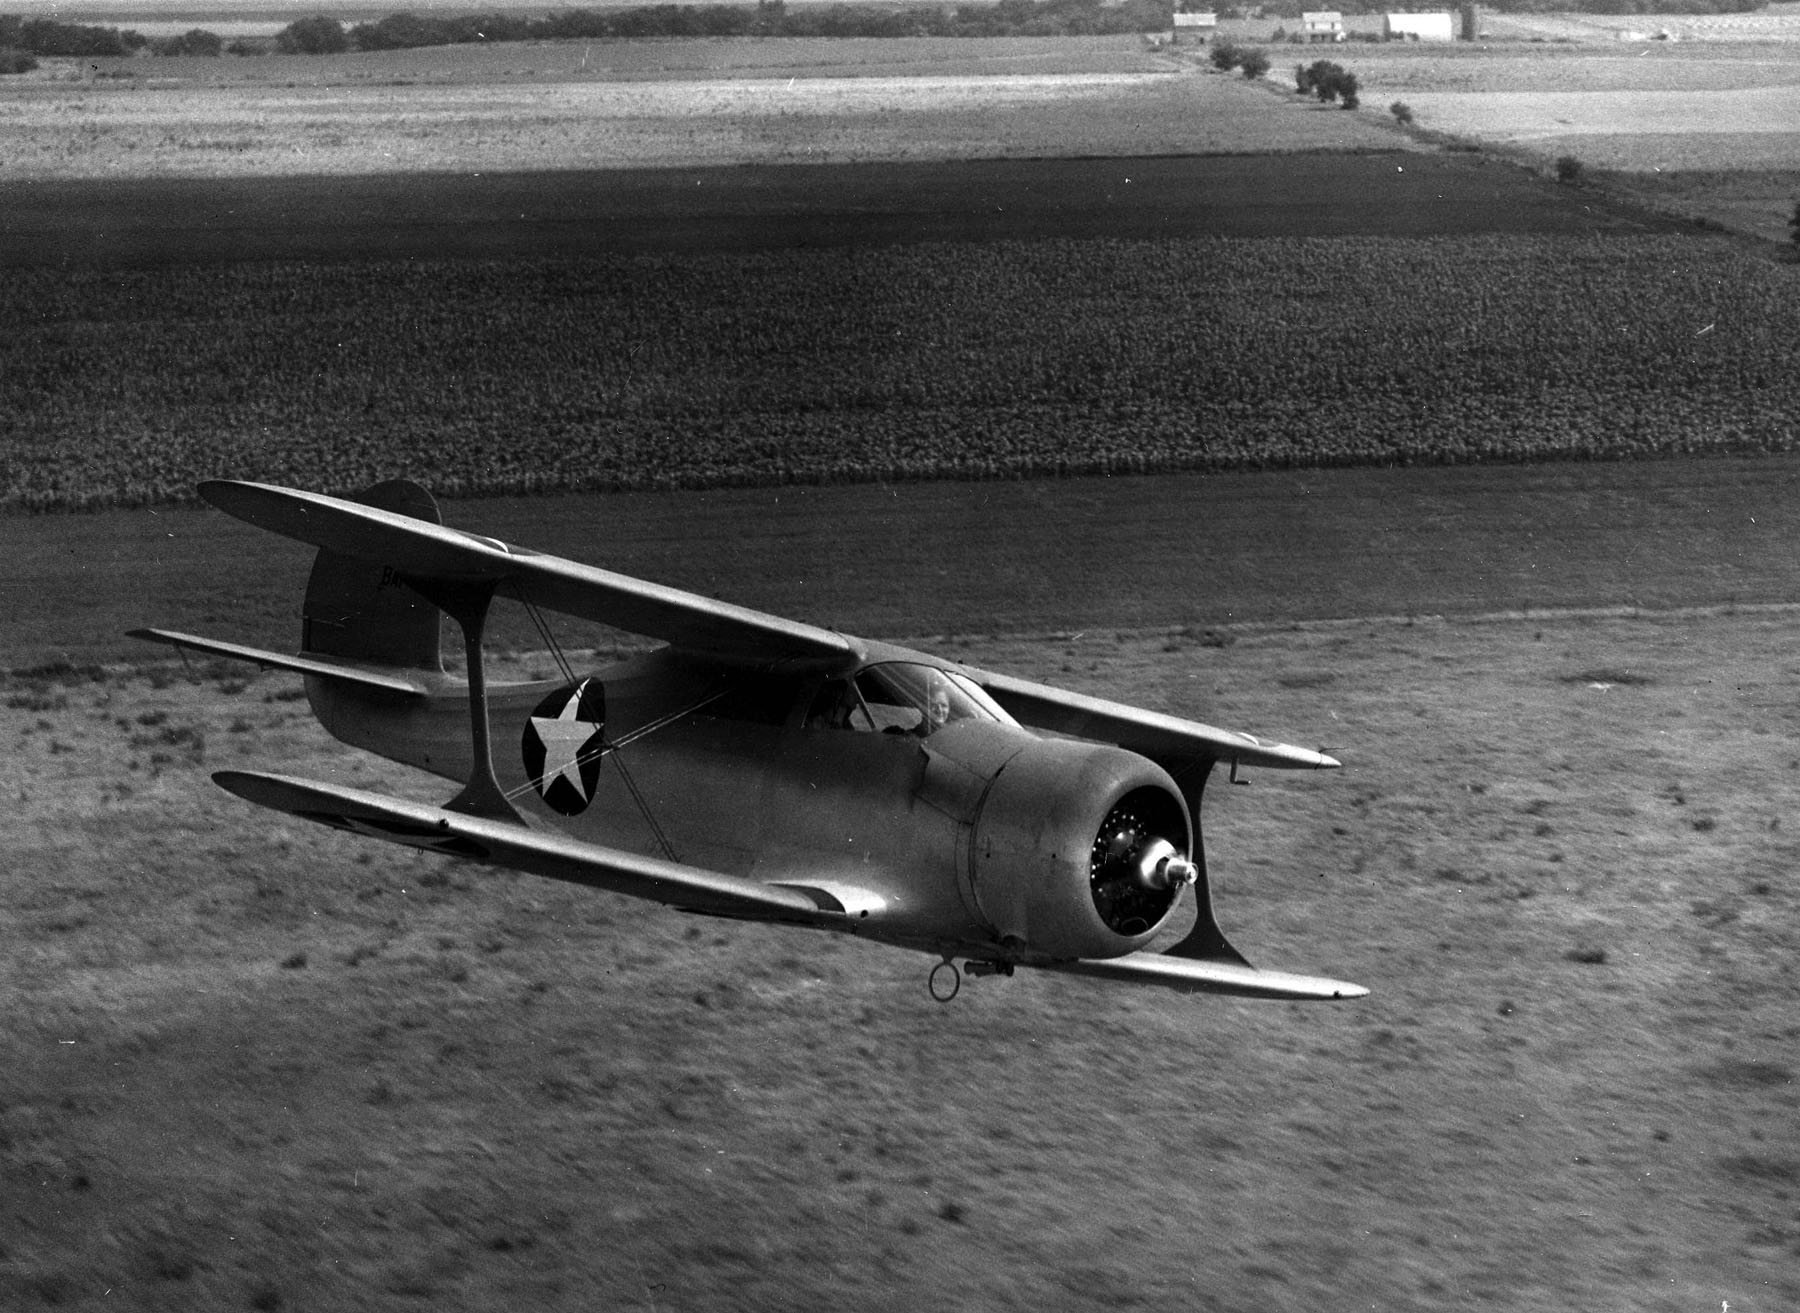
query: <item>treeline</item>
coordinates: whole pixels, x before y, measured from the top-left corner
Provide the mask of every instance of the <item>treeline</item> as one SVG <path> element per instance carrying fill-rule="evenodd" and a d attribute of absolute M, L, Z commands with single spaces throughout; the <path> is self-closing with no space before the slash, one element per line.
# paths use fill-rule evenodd
<path fill-rule="evenodd" d="M 957 37 L 1098 35 L 1159 31 L 1169 27 L 1169 0 L 1129 0 L 1118 6 L 1095 0 L 1002 0 L 990 5 L 933 6 L 929 5 L 808 4 L 790 7 L 781 0 L 761 0 L 755 4 L 660 5 L 606 10 L 567 9 L 536 18 L 513 13 L 443 16 L 402 13 L 348 27 L 324 17 L 292 23 L 277 39 L 278 48 L 291 53 L 330 53 L 348 50 L 372 51 L 440 45 L 541 40 L 761 36 L 794 37 L 871 37 L 934 36 Z"/>
<path fill-rule="evenodd" d="M 30 70 L 20 57 L 94 58 L 128 56 L 144 51 L 162 55 L 219 55 L 228 48 L 219 35 L 199 28 L 168 38 L 149 38 L 134 30 L 0 15 L 0 72 L 21 72 Z M 248 53 L 240 43 L 232 43 L 237 53 Z"/>
<path fill-rule="evenodd" d="M 1159 31 L 1171 25 L 1169 0 L 1129 0 L 1116 5 L 1096 0 L 1006 0 L 980 5 L 806 4 L 790 8 L 781 0 L 761 0 L 754 4 L 666 4 L 606 10 L 565 9 L 539 18 L 515 13 L 435 15 L 401 12 L 350 26 L 324 15 L 300 19 L 283 28 L 270 43 L 238 40 L 227 45 L 219 36 L 198 28 L 178 36 L 153 40 L 129 29 L 0 16 L 0 48 L 41 56 L 84 58 L 125 56 L 143 52 L 174 55 L 254 54 L 272 49 L 286 54 L 324 54 L 463 44 L 568 39 L 608 39 L 711 36 L 858 37 L 935 36 L 962 37 L 1099 35 Z"/>
<path fill-rule="evenodd" d="M 782 0 L 759 0 L 753 4 L 667 4 L 604 10 L 571 9 L 534 18 L 511 12 L 441 16 L 401 12 L 350 26 L 324 15 L 296 20 L 270 40 L 224 40 L 200 27 L 176 36 L 151 39 L 134 30 L 0 15 L 0 72 L 27 71 L 29 56 L 84 58 L 125 56 L 145 52 L 164 55 L 264 54 L 271 49 L 288 54 L 325 54 L 465 44 L 543 40 L 766 36 L 775 37 L 919 37 L 1080 36 L 1165 31 L 1171 24 L 1171 0 L 1005 0 L 979 5 L 787 4 Z M 1602 14 L 1697 14 L 1751 12 L 1763 7 L 1762 0 L 1582 0 L 1581 11 Z M 1494 12 L 1562 12 L 1566 0 L 1505 0 L 1480 6 Z M 1273 0 L 1253 10 L 1264 17 L 1296 17 L 1315 0 Z M 1339 6 L 1343 12 L 1380 12 L 1390 6 L 1360 0 Z M 1217 10 L 1226 19 L 1245 16 L 1235 5 Z"/>

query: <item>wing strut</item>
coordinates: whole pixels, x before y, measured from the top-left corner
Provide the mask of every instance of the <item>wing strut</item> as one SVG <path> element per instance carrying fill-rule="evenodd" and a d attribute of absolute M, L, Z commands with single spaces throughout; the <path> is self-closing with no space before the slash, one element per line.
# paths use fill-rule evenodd
<path fill-rule="evenodd" d="M 1184 940 L 1163 951 L 1168 956 L 1249 968 L 1251 964 L 1225 937 L 1217 922 L 1213 907 L 1205 854 L 1201 815 L 1201 806 L 1205 787 L 1215 765 L 1211 758 L 1195 758 L 1172 772 L 1190 813 L 1193 844 L 1189 859 L 1198 870 L 1193 886 L 1197 915 L 1194 925 Z M 1233 772 L 1235 780 L 1236 763 L 1234 759 Z"/>
<path fill-rule="evenodd" d="M 455 620 L 464 635 L 472 746 L 470 774 L 462 790 L 446 805 L 446 809 L 466 814 L 524 824 L 524 818 L 507 798 L 498 782 L 493 762 L 482 639 L 497 581 L 459 582 L 408 577 L 405 582 Z"/>

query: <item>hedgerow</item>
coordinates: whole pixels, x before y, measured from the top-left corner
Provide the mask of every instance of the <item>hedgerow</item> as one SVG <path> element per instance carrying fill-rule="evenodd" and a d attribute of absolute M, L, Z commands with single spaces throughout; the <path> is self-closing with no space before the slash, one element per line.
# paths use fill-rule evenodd
<path fill-rule="evenodd" d="M 198 479 L 228 475 L 341 491 L 404 474 L 447 494 L 1368 464 L 1625 458 L 1795 450 L 1800 431 L 1800 266 L 1764 262 L 1703 238 L 1286 239 L 1003 243 L 645 258 L 231 266 L 109 272 L 15 271 L 0 287 L 0 312 L 15 329 L 0 339 L 0 506 L 42 511 L 185 499 Z"/>

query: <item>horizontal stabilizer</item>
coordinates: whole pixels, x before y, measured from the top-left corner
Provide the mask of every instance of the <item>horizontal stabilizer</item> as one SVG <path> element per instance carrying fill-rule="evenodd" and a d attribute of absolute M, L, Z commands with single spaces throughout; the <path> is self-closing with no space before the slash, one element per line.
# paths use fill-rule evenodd
<path fill-rule="evenodd" d="M 1204 758 L 1242 766 L 1282 769 L 1332 769 L 1341 765 L 1336 759 L 1315 750 L 1259 739 L 1253 736 L 993 672 L 971 669 L 964 671 L 1021 723 L 1031 727 L 1117 745 L 1159 761 L 1183 758 Z"/>
<path fill-rule="evenodd" d="M 221 771 L 212 778 L 226 790 L 253 803 L 354 833 L 662 903 L 685 910 L 739 918 L 820 926 L 841 925 L 847 918 L 800 889 L 764 885 L 755 881 L 574 840 L 561 835 L 350 788 L 257 772 Z"/>
<path fill-rule="evenodd" d="M 412 580 L 491 585 L 499 595 L 675 644 L 751 663 L 795 662 L 824 668 L 852 664 L 859 651 L 849 639 L 835 632 L 507 544 L 392 511 L 314 493 L 249 482 L 211 481 L 199 485 L 201 496 L 215 507 L 251 524 L 330 551 L 385 566 Z"/>
<path fill-rule="evenodd" d="M 1138 952 L 1111 959 L 1089 959 L 1047 965 L 1047 969 L 1125 983 L 1158 986 L 1186 993 L 1215 993 L 1257 998 L 1303 1001 L 1326 1001 L 1364 997 L 1369 991 L 1360 985 L 1324 978 L 1261 970 L 1237 962 L 1178 958 L 1151 953 Z"/>
<path fill-rule="evenodd" d="M 301 655 L 286 655 L 243 645 L 160 629 L 138 629 L 127 632 L 130 637 L 222 657 L 329 679 L 388 692 L 425 696 L 431 691 L 423 682 L 386 672 L 378 672 L 329 660 Z"/>

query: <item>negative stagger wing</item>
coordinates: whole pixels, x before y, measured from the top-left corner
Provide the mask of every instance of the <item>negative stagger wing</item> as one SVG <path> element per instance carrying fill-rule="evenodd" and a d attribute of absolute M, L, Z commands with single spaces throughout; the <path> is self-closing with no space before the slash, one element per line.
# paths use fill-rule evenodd
<path fill-rule="evenodd" d="M 440 807 L 256 770 L 219 773 L 218 783 L 247 801 L 363 835 L 714 915 L 833 930 L 934 955 L 933 993 L 953 996 L 962 974 L 1010 976 L 1019 965 L 1172 990 L 1294 999 L 1343 999 L 1367 992 L 1345 981 L 1255 969 L 1224 937 L 1214 915 L 1199 826 L 1202 795 L 1215 767 L 1322 770 L 1339 764 L 1326 754 L 968 666 L 943 658 L 732 605 L 444 526 L 434 499 L 419 485 L 392 480 L 349 500 L 253 483 L 208 482 L 200 494 L 221 511 L 319 548 L 302 607 L 300 652 L 289 655 L 158 629 L 140 637 L 301 673 L 314 714 L 339 740 L 452 781 L 457 791 Z M 490 682 L 481 639 L 495 598 L 611 625 L 661 642 L 656 650 L 550 680 Z M 448 673 L 438 648 L 443 615 L 461 628 L 465 674 Z"/>

